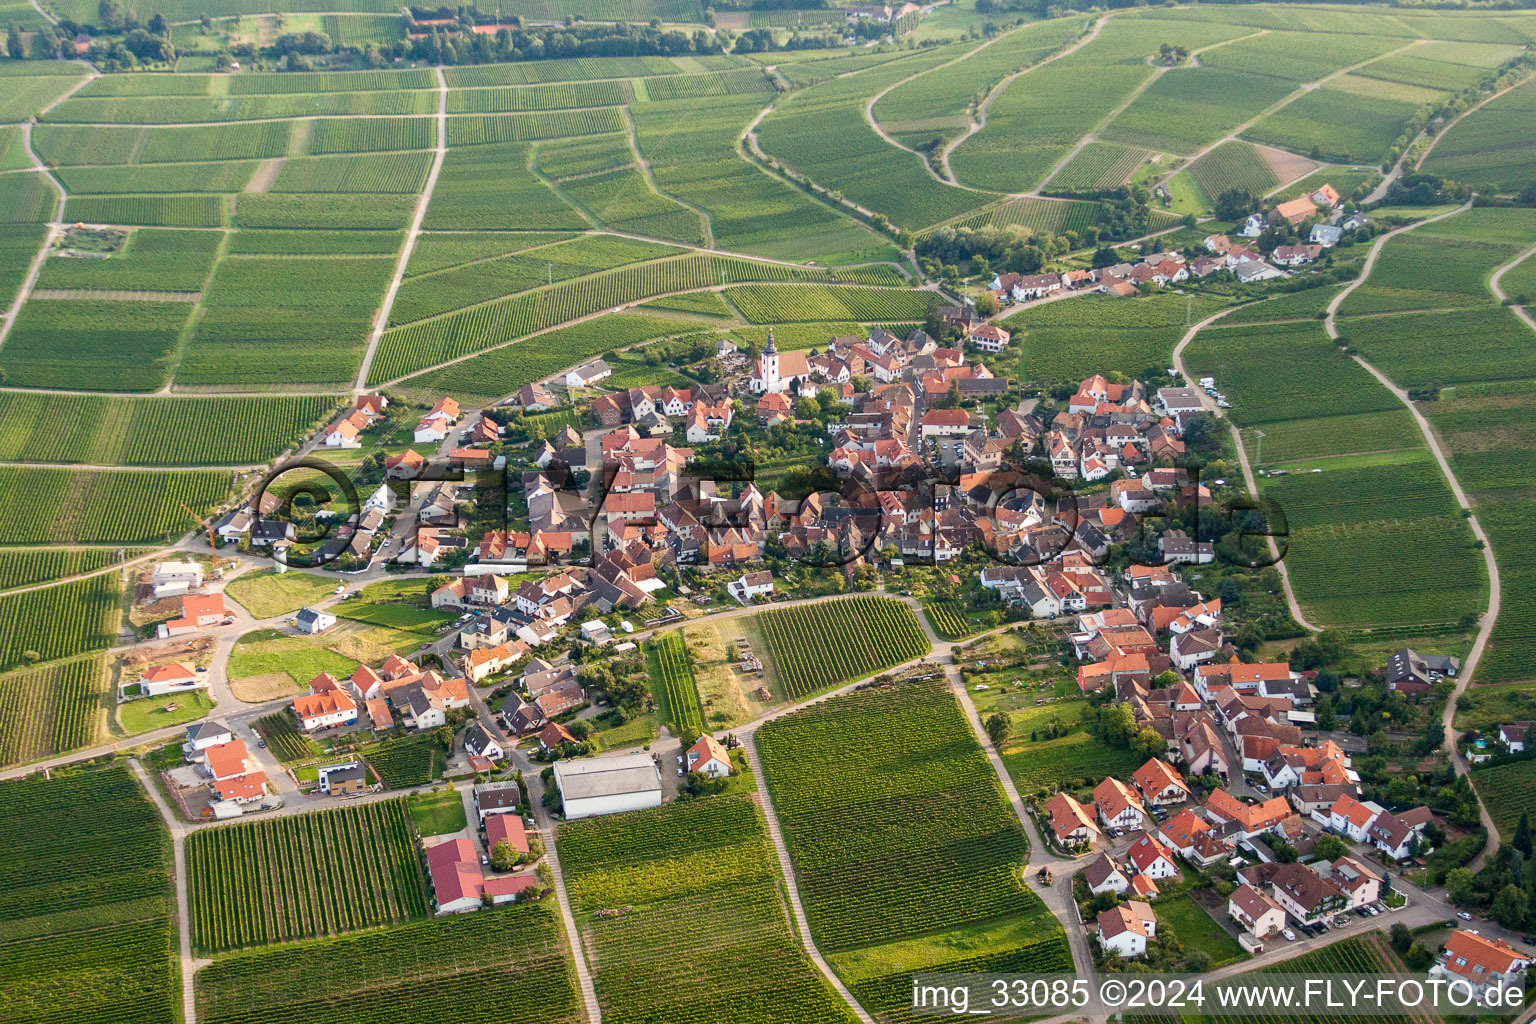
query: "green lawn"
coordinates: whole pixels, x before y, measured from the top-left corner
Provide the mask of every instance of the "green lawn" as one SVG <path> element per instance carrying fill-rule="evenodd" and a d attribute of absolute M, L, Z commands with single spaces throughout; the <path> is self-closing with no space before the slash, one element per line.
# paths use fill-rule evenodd
<path fill-rule="evenodd" d="M 458 832 L 467 828 L 467 818 L 460 792 L 452 788 L 446 788 L 433 792 L 421 792 L 410 794 L 406 800 L 411 816 L 422 836 L 437 836 Z"/>
<path fill-rule="evenodd" d="M 1157 901 L 1154 905 L 1161 935 L 1164 928 L 1170 928 L 1188 952 L 1198 949 L 1205 951 L 1211 958 L 1211 966 L 1215 967 L 1249 958 L 1235 939 L 1222 929 L 1203 908 L 1195 903 L 1189 894 L 1177 898 Z"/>
<path fill-rule="evenodd" d="M 657 737 L 661 717 L 655 713 L 635 716 L 622 725 L 604 729 L 595 729 L 590 738 L 597 745 L 600 752 L 650 743 Z"/>
<path fill-rule="evenodd" d="M 250 612 L 253 617 L 265 619 L 294 612 L 333 593 L 337 584 L 333 580 L 308 573 L 293 571 L 278 573 L 274 570 L 266 569 L 243 575 L 227 584 L 226 593 Z"/>
<path fill-rule="evenodd" d="M 190 692 L 132 701 L 119 705 L 119 716 L 125 733 L 131 736 L 171 726 L 181 725 L 204 717 L 210 713 L 214 704 L 206 691 Z"/>
<path fill-rule="evenodd" d="M 336 653 L 307 638 L 286 635 L 275 630 L 258 630 L 246 634 L 237 641 L 229 662 L 228 675 L 232 681 L 249 677 L 280 673 L 288 675 L 296 686 L 301 686 L 322 672 L 329 672 L 338 678 L 349 676 L 356 670 L 358 662 Z"/>

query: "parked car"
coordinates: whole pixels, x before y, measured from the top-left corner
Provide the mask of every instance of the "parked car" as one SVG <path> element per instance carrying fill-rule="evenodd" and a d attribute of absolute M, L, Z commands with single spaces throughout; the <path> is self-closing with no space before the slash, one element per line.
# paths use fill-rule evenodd
<path fill-rule="evenodd" d="M 1472 921 L 1472 915 L 1467 912 L 1463 911 L 1458 913 L 1457 916 L 1460 920 L 1467 921 Z"/>
<path fill-rule="evenodd" d="M 1283 936 L 1289 941 L 1296 941 L 1297 937 L 1295 933 L 1291 929 L 1287 928 L 1282 931 Z"/>

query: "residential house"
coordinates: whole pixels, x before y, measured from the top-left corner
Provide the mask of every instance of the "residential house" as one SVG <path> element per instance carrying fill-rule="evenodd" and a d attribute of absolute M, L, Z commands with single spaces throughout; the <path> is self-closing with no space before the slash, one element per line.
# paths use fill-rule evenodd
<path fill-rule="evenodd" d="M 1113 952 L 1126 959 L 1142 956 L 1146 953 L 1147 941 L 1156 936 L 1156 918 L 1150 905 L 1144 902 L 1132 900 L 1103 912 L 1095 919 L 1096 933 L 1102 947 L 1108 952 Z"/>
<path fill-rule="evenodd" d="M 1095 825 L 1092 811 L 1065 792 L 1058 792 L 1047 803 L 1045 808 L 1053 834 L 1062 845 L 1071 846 L 1087 844 L 1102 836 L 1100 829 Z"/>
<path fill-rule="evenodd" d="M 1472 931 L 1457 930 L 1447 938 L 1444 949 L 1430 970 L 1430 975 L 1464 982 L 1480 1000 L 1488 1004 L 1500 1000 L 1506 989 L 1524 990 L 1526 972 L 1531 962 L 1530 958 L 1514 949 L 1501 939 L 1484 937 Z"/>
<path fill-rule="evenodd" d="M 727 748 L 706 732 L 701 735 L 685 753 L 685 766 L 688 773 L 698 772 L 714 778 L 721 778 L 731 775 L 733 768 Z"/>
<path fill-rule="evenodd" d="M 233 737 L 229 728 L 222 723 L 212 720 L 205 720 L 186 727 L 187 741 L 183 746 L 184 753 L 194 757 L 210 747 L 230 742 Z"/>
<path fill-rule="evenodd" d="M 187 595 L 182 598 L 182 616 L 160 624 L 157 628 L 157 636 L 162 639 L 188 634 L 198 630 L 223 624 L 230 615 L 221 592 L 204 596 Z"/>
<path fill-rule="evenodd" d="M 1130 886 L 1127 878 L 1106 853 L 1101 853 L 1082 870 L 1091 892 L 1096 895 L 1105 892 L 1124 893 Z"/>
<path fill-rule="evenodd" d="M 1426 693 L 1433 684 L 1443 679 L 1455 679 L 1459 673 L 1460 663 L 1458 659 L 1444 655 L 1422 655 L 1409 648 L 1402 648 L 1389 657 L 1385 667 L 1385 680 L 1389 688 L 1410 694 Z"/>
<path fill-rule="evenodd" d="M 1310 868 L 1298 863 L 1277 865 L 1271 880 L 1271 896 L 1289 914 L 1303 924 L 1311 925 L 1349 908 L 1349 896 L 1330 878 L 1326 878 Z"/>
<path fill-rule="evenodd" d="M 472 757 L 481 757 L 491 761 L 498 761 L 506 756 L 506 751 L 499 740 L 477 720 L 464 732 L 463 743 L 465 752 Z"/>
<path fill-rule="evenodd" d="M 170 693 L 203 689 L 207 687 L 206 672 L 201 673 L 192 666 L 182 663 L 175 663 L 166 665 L 153 666 L 142 673 L 139 680 L 140 690 L 145 696 L 156 697 Z"/>
<path fill-rule="evenodd" d="M 1328 810 L 1326 818 L 1319 821 L 1335 832 L 1346 835 L 1355 842 L 1369 842 L 1369 828 L 1385 810 L 1375 803 L 1363 803 L 1348 794 L 1340 796 Z"/>
<path fill-rule="evenodd" d="M 743 604 L 749 603 L 753 598 L 766 596 L 772 593 L 774 588 L 774 580 L 771 572 L 766 570 L 747 573 L 738 579 L 730 581 L 727 585 L 727 589 L 731 596 Z"/>
<path fill-rule="evenodd" d="M 198 563 L 191 561 L 166 561 L 155 564 L 152 570 L 151 579 L 153 597 L 157 600 L 172 596 L 181 596 L 202 586 L 204 578 L 202 568 Z"/>
<path fill-rule="evenodd" d="M 478 910 L 487 896 L 493 905 L 514 901 L 523 892 L 538 885 L 536 877 L 528 875 L 486 877 L 481 866 L 473 843 L 467 838 L 453 838 L 427 849 L 428 870 L 432 880 L 437 915 Z"/>
<path fill-rule="evenodd" d="M 1383 812 L 1376 816 L 1367 831 L 1368 840 L 1379 850 L 1394 860 L 1405 860 L 1414 855 L 1422 839 L 1425 827 L 1432 819 L 1432 813 L 1428 807 L 1423 806 L 1400 813 Z"/>
<path fill-rule="evenodd" d="M 1106 828 L 1140 828 L 1146 817 L 1146 811 L 1139 798 L 1133 790 L 1118 779 L 1107 777 L 1093 790 L 1094 803 L 1100 820 Z"/>
<path fill-rule="evenodd" d="M 325 610 L 306 606 L 298 612 L 295 619 L 296 627 L 301 633 L 310 634 L 316 634 L 336 624 L 337 618 L 333 613 Z"/>
<path fill-rule="evenodd" d="M 1251 884 L 1244 883 L 1230 894 L 1227 911 L 1230 918 L 1239 924 L 1256 939 L 1261 940 L 1269 935 L 1283 930 L 1285 923 L 1285 910 L 1272 898 Z"/>
<path fill-rule="evenodd" d="M 1126 853 L 1127 862 L 1140 874 L 1154 880 L 1176 877 L 1179 873 L 1173 852 L 1151 835 L 1143 835 L 1135 841 Z"/>
<path fill-rule="evenodd" d="M 1499 742 L 1511 753 L 1523 753 L 1526 749 L 1526 744 L 1532 725 L 1531 721 L 1520 721 L 1505 725 L 1500 725 L 1499 730 Z"/>
<path fill-rule="evenodd" d="M 1155 807 L 1181 803 L 1193 794 L 1177 770 L 1161 759 L 1152 758 L 1134 772 L 1133 779 L 1147 803 Z"/>
<path fill-rule="evenodd" d="M 1330 878 L 1349 895 L 1349 908 L 1354 909 L 1377 902 L 1382 897 L 1382 877 L 1359 860 L 1347 856 L 1336 859 L 1331 866 Z"/>

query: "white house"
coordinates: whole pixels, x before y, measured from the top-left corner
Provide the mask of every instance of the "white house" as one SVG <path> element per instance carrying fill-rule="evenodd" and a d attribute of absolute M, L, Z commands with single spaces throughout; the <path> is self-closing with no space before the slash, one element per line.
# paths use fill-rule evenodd
<path fill-rule="evenodd" d="M 567 372 L 564 379 L 567 388 L 575 388 L 586 387 L 613 374 L 612 369 L 603 359 L 599 358 L 588 361 Z"/>
<path fill-rule="evenodd" d="M 1363 803 L 1346 794 L 1342 794 L 1329 809 L 1326 823 L 1333 831 L 1346 835 L 1355 842 L 1367 842 L 1369 838 L 1369 828 L 1384 809 L 1373 802 Z"/>
<path fill-rule="evenodd" d="M 648 752 L 635 752 L 601 757 L 557 761 L 554 766 L 554 776 L 567 819 L 573 820 L 590 816 L 660 806 L 662 799 L 660 773 Z"/>
<path fill-rule="evenodd" d="M 1156 936 L 1156 918 L 1149 904 L 1138 901 L 1130 901 L 1125 904 L 1104 911 L 1096 919 L 1097 934 L 1101 944 L 1106 951 L 1113 951 L 1123 958 L 1134 958 L 1145 954 L 1148 940 Z"/>
<path fill-rule="evenodd" d="M 1500 726 L 1499 733 L 1499 740 L 1507 748 L 1510 753 L 1521 753 L 1525 751 L 1527 738 L 1532 723 L 1528 721 L 1521 721 Z"/>
<path fill-rule="evenodd" d="M 206 673 L 200 673 L 194 668 L 184 663 L 173 664 L 150 667 L 141 676 L 139 682 L 142 694 L 151 697 L 157 697 L 170 693 L 203 689 L 207 686 Z"/>
<path fill-rule="evenodd" d="M 699 772 L 715 778 L 721 778 L 731 775 L 732 766 L 728 752 L 724 746 L 706 732 L 685 753 L 685 765 L 688 772 Z"/>
<path fill-rule="evenodd" d="M 1349 895 L 1351 909 L 1359 908 L 1375 902 L 1381 898 L 1382 877 L 1357 859 L 1349 857 L 1342 857 L 1333 862 L 1331 869 L 1331 879 Z"/>
<path fill-rule="evenodd" d="M 498 761 L 507 755 L 505 749 L 497 739 L 477 721 L 466 730 L 463 739 L 464 750 L 471 756 L 483 757 L 492 761 Z"/>
<path fill-rule="evenodd" d="M 210 747 L 225 744 L 233 739 L 230 728 L 212 719 L 186 726 L 187 741 L 183 749 L 189 752 L 201 752 Z"/>
<path fill-rule="evenodd" d="M 313 635 L 320 632 L 334 625 L 337 620 L 336 616 L 331 612 L 311 607 L 304 607 L 296 614 L 296 626 L 300 632 Z"/>
<path fill-rule="evenodd" d="M 1465 983 L 1479 999 L 1490 1002 L 1507 988 L 1523 988 L 1526 971 L 1532 961 L 1499 938 L 1489 939 L 1470 931 L 1458 930 L 1450 935 L 1438 960 L 1430 969 L 1431 976 L 1451 978 Z"/>
<path fill-rule="evenodd" d="M 1150 835 L 1142 835 L 1128 850 L 1126 856 L 1128 863 L 1136 872 L 1154 880 L 1177 877 L 1178 871 L 1173 852 Z"/>
<path fill-rule="evenodd" d="M 1270 934 L 1283 930 L 1285 923 L 1285 911 L 1271 898 L 1252 885 L 1242 884 L 1229 896 L 1228 913 L 1230 918 L 1239 924 L 1256 938 L 1261 940 Z"/>
<path fill-rule="evenodd" d="M 1114 863 L 1107 854 L 1102 853 L 1084 868 L 1084 877 L 1092 893 L 1096 895 L 1105 892 L 1124 893 L 1129 887 L 1129 882 L 1125 875 Z"/>
<path fill-rule="evenodd" d="M 414 443 L 420 444 L 441 442 L 447 435 L 447 424 L 439 420 L 422 419 L 414 430 L 413 439 Z"/>
<path fill-rule="evenodd" d="M 291 706 L 300 727 L 305 732 L 357 723 L 357 705 L 350 695 L 340 689 L 328 689 L 294 698 Z"/>
<path fill-rule="evenodd" d="M 1242 237 L 1253 238 L 1259 237 L 1265 229 L 1265 218 L 1260 214 L 1255 213 L 1247 216 L 1239 233 Z"/>
<path fill-rule="evenodd" d="M 1093 790 L 1094 803 L 1101 821 L 1106 828 L 1125 828 L 1140 827 L 1144 820 L 1146 812 L 1137 794 L 1118 779 L 1107 777 Z"/>
<path fill-rule="evenodd" d="M 364 501 L 362 508 L 363 514 L 376 510 L 383 514 L 388 514 L 394 506 L 395 502 L 394 493 L 387 483 L 381 483 L 377 489 Z"/>
<path fill-rule="evenodd" d="M 743 604 L 749 603 L 753 598 L 772 594 L 774 587 L 772 572 L 764 570 L 758 572 L 748 573 L 739 578 L 728 583 L 727 589 L 731 596 Z"/>

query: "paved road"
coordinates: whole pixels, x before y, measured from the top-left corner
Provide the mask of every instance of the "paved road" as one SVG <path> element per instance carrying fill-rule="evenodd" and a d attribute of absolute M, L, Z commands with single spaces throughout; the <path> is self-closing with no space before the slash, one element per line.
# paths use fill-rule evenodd
<path fill-rule="evenodd" d="M 1352 357 L 1410 411 L 1458 504 L 1467 514 L 1467 521 L 1476 539 L 1480 541 L 1490 588 L 1489 603 L 1453 691 L 1446 700 L 1442 716 L 1445 746 L 1457 774 L 1466 776 L 1471 768 L 1458 751 L 1453 723 L 1457 701 L 1472 680 L 1501 609 L 1501 590 L 1499 568 L 1490 542 L 1466 494 L 1452 469 L 1436 432 L 1406 392 L 1359 354 Z M 1456 209 L 1391 231 L 1378 237 L 1371 249 L 1359 276 L 1336 295 L 1327 308 L 1325 326 L 1330 338 L 1339 338 L 1336 315 L 1342 302 L 1368 278 L 1383 248 L 1392 238 L 1416 228 L 1454 216 L 1471 208 L 1471 201 Z M 1482 823 L 1488 834 L 1488 842 L 1484 850 L 1467 866 L 1476 872 L 1500 847 L 1499 833 L 1484 803 L 1474 790 Z"/>
<path fill-rule="evenodd" d="M 185 831 L 179 825 L 179 817 L 166 801 L 139 761 L 135 758 L 129 761 L 130 766 L 152 799 L 170 831 L 173 845 L 173 872 L 177 903 L 179 952 L 183 1010 L 183 1024 L 196 1024 L 195 985 L 195 973 L 200 965 L 192 956 L 190 941 L 190 920 L 186 862 L 184 845 Z"/>

